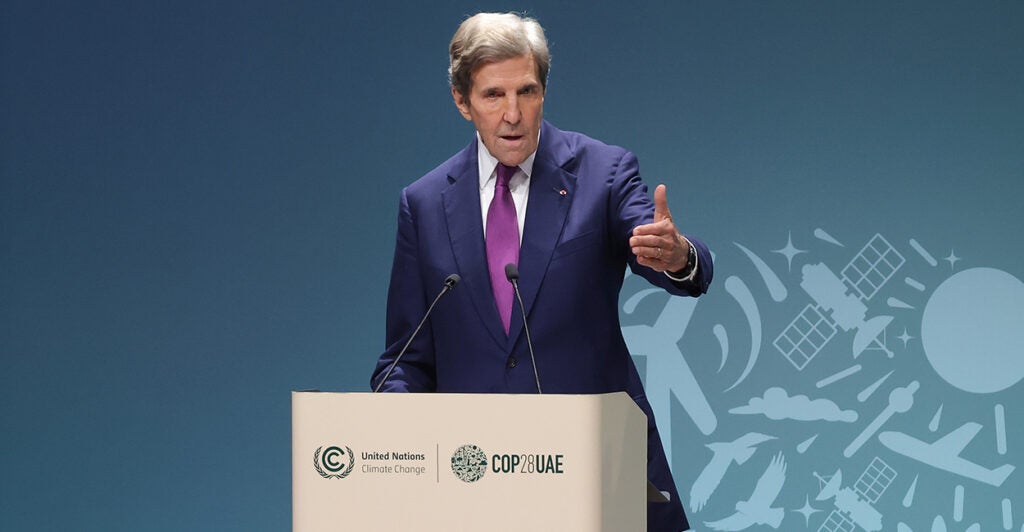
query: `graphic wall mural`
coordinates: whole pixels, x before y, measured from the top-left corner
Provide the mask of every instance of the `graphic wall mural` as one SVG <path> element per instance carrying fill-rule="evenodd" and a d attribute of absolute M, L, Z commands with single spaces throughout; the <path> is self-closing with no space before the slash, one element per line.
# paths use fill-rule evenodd
<path fill-rule="evenodd" d="M 739 242 L 720 244 L 715 250 L 718 290 L 707 299 L 664 298 L 637 283 L 622 307 L 623 330 L 643 372 L 649 397 L 661 424 L 671 419 L 671 427 L 662 429 L 673 467 L 697 529 L 730 531 L 762 529 L 833 531 L 1024 529 L 1023 481 L 1014 473 L 1021 456 L 1014 443 L 1013 419 L 1019 419 L 1019 383 L 1024 377 L 1024 289 L 1019 265 L 988 264 L 983 257 L 959 257 L 955 244 L 920 241 L 912 234 L 858 232 L 855 228 L 808 227 L 780 230 L 776 247 Z"/>

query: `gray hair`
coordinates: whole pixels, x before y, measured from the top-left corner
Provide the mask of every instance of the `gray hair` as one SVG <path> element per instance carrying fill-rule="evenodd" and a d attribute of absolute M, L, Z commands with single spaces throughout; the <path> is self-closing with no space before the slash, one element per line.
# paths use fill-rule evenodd
<path fill-rule="evenodd" d="M 480 13 L 466 19 L 459 27 L 451 41 L 449 50 L 450 54 L 449 79 L 451 85 L 456 91 L 468 98 L 471 87 L 471 76 L 476 70 L 484 65 L 531 54 L 536 64 L 538 79 L 545 89 L 550 65 L 550 56 L 543 28 L 535 19 L 513 13 Z"/>

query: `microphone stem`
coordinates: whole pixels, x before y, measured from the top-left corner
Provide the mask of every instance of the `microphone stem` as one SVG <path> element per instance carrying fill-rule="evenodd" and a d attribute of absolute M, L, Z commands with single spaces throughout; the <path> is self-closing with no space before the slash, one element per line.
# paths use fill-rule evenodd
<path fill-rule="evenodd" d="M 446 282 L 444 287 L 438 294 L 428 308 L 423 317 L 393 362 L 384 376 L 372 392 L 376 393 L 379 391 L 395 369 L 398 363 L 430 315 L 437 302 L 453 287 Z"/>
<path fill-rule="evenodd" d="M 522 312 L 524 329 L 526 337 L 537 388 L 538 394 L 543 394 L 541 387 L 540 381 L 529 329 L 525 310 L 525 306 L 522 300 L 517 281 L 516 279 L 510 279 L 511 282 L 514 288 L 515 294 Z"/>

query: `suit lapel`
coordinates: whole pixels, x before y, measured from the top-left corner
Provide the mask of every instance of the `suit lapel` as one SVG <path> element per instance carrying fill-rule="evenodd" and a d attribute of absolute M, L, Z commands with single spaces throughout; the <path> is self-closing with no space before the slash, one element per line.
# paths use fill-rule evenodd
<path fill-rule="evenodd" d="M 458 164 L 454 166 L 449 177 L 450 186 L 442 192 L 442 196 L 450 245 L 464 286 L 459 289 L 468 293 L 484 326 L 500 346 L 505 346 L 507 341 L 494 300 L 489 276 L 480 205 L 479 176 L 477 161 L 477 145 L 475 140 L 460 155 Z"/>
<path fill-rule="evenodd" d="M 494 301 L 489 275 L 480 206 L 479 175 L 477 160 L 477 145 L 475 139 L 460 155 L 449 176 L 450 186 L 442 192 L 448 234 L 452 250 L 465 290 L 469 295 L 484 326 L 498 344 L 511 352 L 523 330 L 523 315 L 514 307 L 508 337 L 504 332 Z M 527 317 L 529 316 L 552 255 L 561 235 L 575 192 L 577 177 L 563 168 L 572 161 L 572 153 L 563 133 L 544 121 L 542 127 L 541 140 L 530 181 L 530 192 L 519 263 L 520 278 L 519 285 Z"/>
<path fill-rule="evenodd" d="M 544 121 L 542 128 L 541 139 L 530 181 L 530 191 L 519 263 L 520 280 L 519 285 L 526 313 L 529 316 L 544 277 L 553 252 L 560 238 L 574 195 L 577 177 L 563 168 L 573 157 L 562 133 Z M 522 332 L 523 318 L 520 312 L 513 310 L 507 347 L 511 351 Z"/>

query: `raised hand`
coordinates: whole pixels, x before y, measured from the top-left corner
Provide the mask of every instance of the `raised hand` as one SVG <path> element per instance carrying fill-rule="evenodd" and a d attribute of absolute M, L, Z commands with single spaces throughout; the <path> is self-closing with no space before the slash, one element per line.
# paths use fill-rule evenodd
<path fill-rule="evenodd" d="M 654 191 L 655 214 L 653 223 L 635 227 L 629 243 L 638 263 L 658 271 L 678 272 L 684 270 L 688 264 L 689 248 L 690 244 L 684 236 L 679 233 L 674 223 L 667 201 L 667 190 L 664 184 L 659 184 Z"/>

